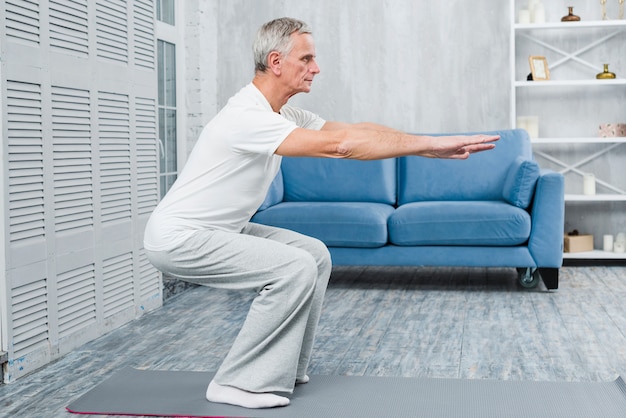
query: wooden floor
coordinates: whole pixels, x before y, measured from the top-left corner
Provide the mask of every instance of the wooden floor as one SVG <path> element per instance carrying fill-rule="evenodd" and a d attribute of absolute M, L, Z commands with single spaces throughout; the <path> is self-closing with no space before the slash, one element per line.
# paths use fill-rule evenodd
<path fill-rule="evenodd" d="M 542 287 L 529 291 L 518 287 L 514 269 L 371 268 L 335 268 L 328 291 L 309 374 L 364 375 L 480 379 L 555 381 L 612 381 L 619 375 L 626 376 L 626 267 L 565 267 L 561 269 L 560 290 L 549 292 Z M 0 386 L 0 417 L 71 417 L 65 410 L 66 405 L 116 371 L 126 366 L 158 370 L 216 370 L 245 318 L 252 294 L 197 287 L 186 291 L 168 301 L 164 307 L 72 352 L 60 360 L 12 384 Z"/>

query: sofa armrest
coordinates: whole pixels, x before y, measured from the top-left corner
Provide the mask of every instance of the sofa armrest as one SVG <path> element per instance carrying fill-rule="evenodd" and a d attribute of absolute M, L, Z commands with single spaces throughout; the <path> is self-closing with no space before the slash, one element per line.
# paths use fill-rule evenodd
<path fill-rule="evenodd" d="M 284 191 L 284 186 L 283 181 L 282 170 L 279 170 L 276 176 L 270 185 L 268 192 L 263 202 L 260 206 L 257 211 L 261 211 L 266 209 L 283 201 Z"/>
<path fill-rule="evenodd" d="M 564 211 L 564 178 L 562 174 L 546 169 L 542 169 L 536 185 L 534 198 L 531 210 L 531 232 L 529 242 L 529 250 L 538 267 L 558 268 L 562 267 L 563 255 Z"/>

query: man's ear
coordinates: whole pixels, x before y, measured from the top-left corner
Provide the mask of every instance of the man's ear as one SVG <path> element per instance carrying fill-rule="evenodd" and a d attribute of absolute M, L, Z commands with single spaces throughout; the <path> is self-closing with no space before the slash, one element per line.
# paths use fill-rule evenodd
<path fill-rule="evenodd" d="M 281 72 L 282 56 L 279 52 L 275 51 L 273 51 L 268 54 L 268 66 L 275 75 L 280 75 Z"/>

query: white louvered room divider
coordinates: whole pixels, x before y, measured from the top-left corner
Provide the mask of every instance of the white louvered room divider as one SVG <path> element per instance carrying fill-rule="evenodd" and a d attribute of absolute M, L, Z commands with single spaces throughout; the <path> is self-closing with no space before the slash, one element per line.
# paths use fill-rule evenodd
<path fill-rule="evenodd" d="M 6 383 L 34 370 L 87 342 L 161 305 L 162 301 L 161 277 L 146 259 L 142 244 L 145 221 L 158 202 L 157 101 L 154 0 L 4 0 L 2 4 L 2 97 L 4 255 L 0 317 L 8 360 L 4 367 L 3 379 Z"/>

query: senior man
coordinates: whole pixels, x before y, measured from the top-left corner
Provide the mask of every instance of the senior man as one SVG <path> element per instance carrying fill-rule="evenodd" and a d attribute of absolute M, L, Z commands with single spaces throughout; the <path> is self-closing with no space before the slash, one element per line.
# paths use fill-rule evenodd
<path fill-rule="evenodd" d="M 316 239 L 288 230 L 251 223 L 250 219 L 264 199 L 270 185 L 279 169 L 282 156 L 344 158 L 368 160 L 412 155 L 421 157 L 465 159 L 472 153 L 492 149 L 498 137 L 485 135 L 436 137 L 411 135 L 380 125 L 368 123 L 353 124 L 327 121 L 313 113 L 288 105 L 288 100 L 297 93 L 310 91 L 314 78 L 319 72 L 314 41 L 309 26 L 295 18 L 280 18 L 264 24 L 259 30 L 253 46 L 255 74 L 251 82 L 231 98 L 223 109 L 206 125 L 177 180 L 150 217 L 145 233 L 144 244 L 150 261 L 163 273 L 194 283 L 219 288 L 247 290 L 257 292 L 245 321 L 228 354 L 207 388 L 206 399 L 255 409 L 289 405 L 289 398 L 272 392 L 292 392 L 295 384 L 308 382 L 307 370 L 326 289 L 331 271 L 331 260 L 326 246 Z"/>

